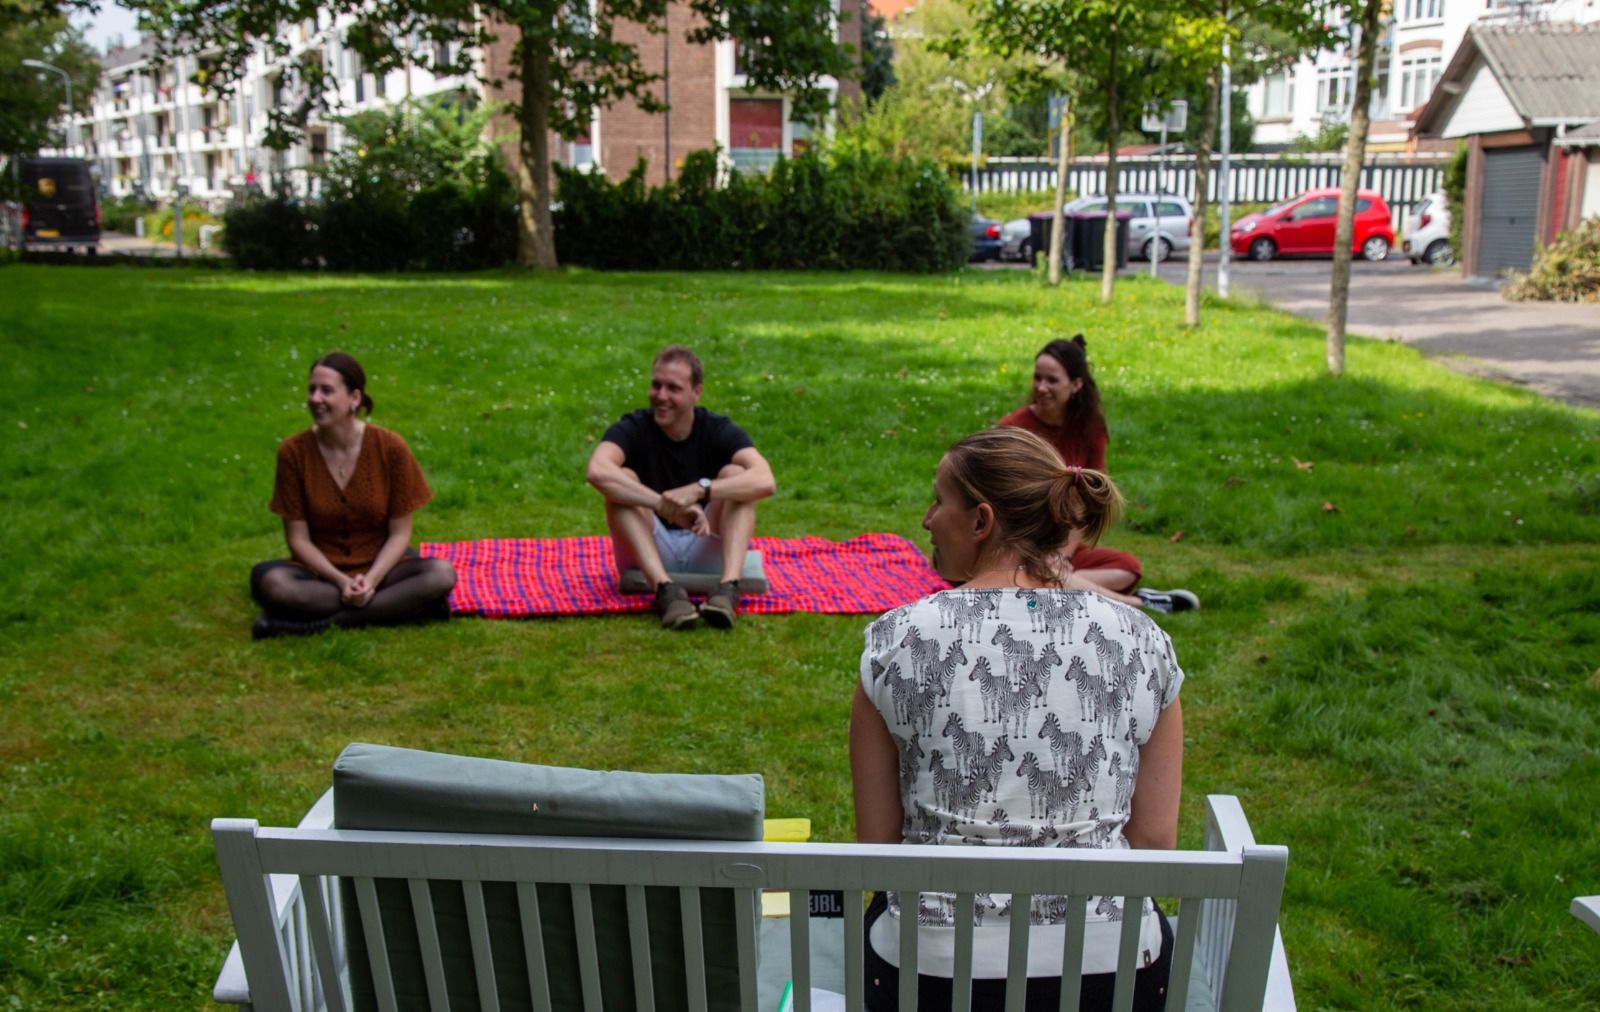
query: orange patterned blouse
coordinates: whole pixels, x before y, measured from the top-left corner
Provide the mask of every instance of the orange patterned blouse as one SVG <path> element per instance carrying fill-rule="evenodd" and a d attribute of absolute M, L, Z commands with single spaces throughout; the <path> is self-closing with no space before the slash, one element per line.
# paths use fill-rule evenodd
<path fill-rule="evenodd" d="M 313 431 L 307 430 L 283 441 L 278 448 L 274 494 L 269 509 L 285 519 L 307 522 L 311 540 L 333 565 L 347 573 L 358 573 L 370 566 L 387 538 L 390 518 L 410 515 L 430 501 L 433 494 L 408 446 L 400 435 L 369 423 L 365 426 L 362 443 L 351 477 L 341 490 L 319 451 Z"/>

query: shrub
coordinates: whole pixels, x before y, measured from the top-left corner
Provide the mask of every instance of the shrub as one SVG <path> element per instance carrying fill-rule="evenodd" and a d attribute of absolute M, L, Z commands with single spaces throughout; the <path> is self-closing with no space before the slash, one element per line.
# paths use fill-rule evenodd
<path fill-rule="evenodd" d="M 155 205 L 148 200 L 132 195 L 121 197 L 110 197 L 101 201 L 101 223 L 104 230 L 130 234 L 135 233 L 135 219 L 155 210 Z"/>
<path fill-rule="evenodd" d="M 421 191 L 411 199 L 407 211 L 416 264 L 425 270 L 448 271 L 479 269 L 502 265 L 514 258 L 517 244 L 514 192 L 502 173 L 506 185 L 474 191 L 452 180 L 442 182 Z"/>
<path fill-rule="evenodd" d="M 965 262 L 967 214 L 946 174 L 931 161 L 889 158 L 862 152 L 840 154 L 829 160 L 812 150 L 778 162 L 768 175 L 733 172 L 719 188 L 716 152 L 698 151 L 687 157 L 677 180 L 657 188 L 645 185 L 643 161 L 618 184 L 597 175 L 556 166 L 560 206 L 555 215 L 557 254 L 562 262 L 604 269 L 778 269 L 938 271 L 951 269 Z"/>
<path fill-rule="evenodd" d="M 1540 300 L 1576 302 L 1600 302 L 1600 216 L 1584 220 L 1577 228 L 1558 234 L 1550 246 L 1541 246 L 1528 274 L 1513 272 L 1504 292 L 1506 298 L 1516 301 Z"/>
<path fill-rule="evenodd" d="M 1447 209 L 1450 216 L 1449 239 L 1452 248 L 1460 256 L 1464 250 L 1462 231 L 1465 218 L 1464 204 L 1468 159 L 1468 149 L 1465 140 L 1459 142 L 1452 159 L 1446 164 L 1442 177 L 1441 189 L 1445 193 Z"/>
<path fill-rule="evenodd" d="M 293 270 L 316 266 L 319 261 L 317 223 L 306 206 L 282 195 L 252 199 L 229 208 L 224 216 L 223 248 L 239 268 L 266 270 Z"/>

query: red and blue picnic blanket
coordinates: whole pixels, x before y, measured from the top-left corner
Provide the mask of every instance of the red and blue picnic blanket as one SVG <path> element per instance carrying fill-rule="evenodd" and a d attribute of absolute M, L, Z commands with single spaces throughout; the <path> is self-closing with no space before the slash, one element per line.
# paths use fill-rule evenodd
<path fill-rule="evenodd" d="M 626 613 L 649 610 L 653 595 L 624 595 L 619 592 L 611 542 L 606 536 L 558 538 L 509 538 L 420 544 L 420 554 L 450 560 L 458 575 L 450 600 L 451 612 L 497 618 Z M 835 614 L 880 613 L 948 587 L 912 542 L 893 534 L 867 533 L 839 543 L 818 537 L 789 538 L 755 537 L 750 547 L 761 552 L 770 592 L 742 597 L 740 611 L 747 613 L 811 612 Z"/>

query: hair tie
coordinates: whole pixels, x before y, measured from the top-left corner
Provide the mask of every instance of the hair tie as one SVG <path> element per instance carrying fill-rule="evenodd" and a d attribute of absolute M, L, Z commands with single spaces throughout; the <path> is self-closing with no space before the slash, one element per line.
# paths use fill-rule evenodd
<path fill-rule="evenodd" d="M 1069 465 L 1065 468 L 1071 476 L 1071 487 L 1077 487 L 1079 476 L 1082 469 L 1076 465 Z"/>

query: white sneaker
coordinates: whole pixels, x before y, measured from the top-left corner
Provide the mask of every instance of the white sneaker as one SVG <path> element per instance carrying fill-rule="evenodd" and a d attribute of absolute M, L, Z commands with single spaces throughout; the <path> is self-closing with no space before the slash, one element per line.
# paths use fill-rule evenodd
<path fill-rule="evenodd" d="M 1165 613 L 1199 610 L 1200 606 L 1199 597 L 1190 591 L 1181 588 L 1164 591 L 1141 588 L 1134 592 L 1149 610 Z"/>

